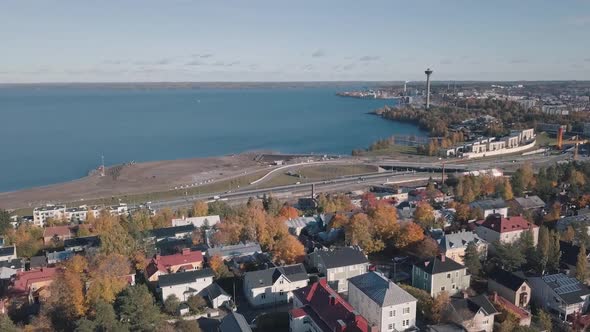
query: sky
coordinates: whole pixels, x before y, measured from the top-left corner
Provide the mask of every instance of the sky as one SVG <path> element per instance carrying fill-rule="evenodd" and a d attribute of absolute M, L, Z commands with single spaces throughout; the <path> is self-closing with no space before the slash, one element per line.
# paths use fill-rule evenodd
<path fill-rule="evenodd" d="M 411 0 L 355 1 L 343 0 L 249 1 L 131 0 L 1 0 L 0 8 L 0 83 L 48 82 L 229 81 L 380 81 L 423 80 L 425 68 L 432 67 L 434 80 L 590 80 L 590 0 Z"/>

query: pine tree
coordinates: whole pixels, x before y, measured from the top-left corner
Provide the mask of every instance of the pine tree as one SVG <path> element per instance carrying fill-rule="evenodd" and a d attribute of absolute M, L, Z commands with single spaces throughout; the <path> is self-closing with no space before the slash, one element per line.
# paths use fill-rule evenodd
<path fill-rule="evenodd" d="M 474 242 L 470 242 L 467 246 L 465 253 L 463 257 L 465 265 L 470 272 L 475 275 L 479 274 L 482 266 L 480 259 L 480 254 Z"/>
<path fill-rule="evenodd" d="M 586 282 L 585 281 L 587 277 L 587 264 L 586 249 L 584 244 L 582 244 L 577 258 L 576 270 L 576 274 L 575 274 L 577 279 L 582 282 Z"/>
<path fill-rule="evenodd" d="M 548 258 L 550 247 L 550 238 L 548 229 L 545 227 L 541 227 L 539 231 L 537 250 L 537 262 L 535 262 L 538 268 L 538 271 L 542 273 L 546 270 Z"/>

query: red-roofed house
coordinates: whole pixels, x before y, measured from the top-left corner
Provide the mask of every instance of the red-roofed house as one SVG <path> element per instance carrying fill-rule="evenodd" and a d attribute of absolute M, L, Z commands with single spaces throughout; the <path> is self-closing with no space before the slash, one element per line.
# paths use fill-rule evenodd
<path fill-rule="evenodd" d="M 529 223 L 525 218 L 521 216 L 503 217 L 497 214 L 493 214 L 488 216 L 485 220 L 481 220 L 476 222 L 477 225 L 476 230 L 477 235 L 484 240 L 490 243 L 497 241 L 504 243 L 512 243 L 520 239 L 522 233 L 530 230 L 533 236 L 534 245 L 537 246 L 539 226 Z"/>
<path fill-rule="evenodd" d="M 44 228 L 43 235 L 44 244 L 47 245 L 53 240 L 62 241 L 72 238 L 72 231 L 68 225 L 64 225 L 62 226 L 53 226 Z"/>
<path fill-rule="evenodd" d="M 58 268 L 50 268 L 46 267 L 44 268 L 22 272 L 18 272 L 10 291 L 16 295 L 27 296 L 30 302 L 37 302 L 39 299 L 39 294 L 51 284 L 55 278 L 58 270 Z"/>
<path fill-rule="evenodd" d="M 154 282 L 158 281 L 160 275 L 174 273 L 181 271 L 188 271 L 201 269 L 203 265 L 203 256 L 201 251 L 191 251 L 190 248 L 184 248 L 181 253 L 163 256 L 157 255 L 153 258 L 146 268 L 146 277 L 149 281 Z"/>
<path fill-rule="evenodd" d="M 338 293 L 329 287 L 325 279 L 320 279 L 320 281 L 306 287 L 298 289 L 293 291 L 294 299 L 293 303 L 295 308 L 290 311 L 290 332 L 304 332 L 308 331 L 323 332 L 374 332 L 378 331 L 378 326 L 370 326 L 366 319 L 362 316 L 347 302 L 338 295 Z"/>

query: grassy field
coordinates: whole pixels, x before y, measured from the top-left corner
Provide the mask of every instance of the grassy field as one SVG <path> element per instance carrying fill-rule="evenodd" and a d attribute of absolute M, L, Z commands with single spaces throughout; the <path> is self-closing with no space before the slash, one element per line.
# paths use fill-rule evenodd
<path fill-rule="evenodd" d="M 536 140 L 536 146 L 538 147 L 553 146 L 556 144 L 557 140 L 556 138 L 550 137 L 546 132 L 542 132 L 537 135 Z"/>

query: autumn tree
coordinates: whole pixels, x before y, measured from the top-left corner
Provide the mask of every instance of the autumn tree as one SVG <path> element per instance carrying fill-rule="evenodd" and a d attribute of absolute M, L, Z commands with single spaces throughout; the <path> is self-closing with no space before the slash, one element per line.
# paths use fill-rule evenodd
<path fill-rule="evenodd" d="M 577 279 L 583 283 L 586 281 L 588 274 L 587 268 L 588 268 L 586 249 L 584 244 L 581 244 L 579 252 L 577 257 L 576 270 L 575 275 Z"/>
<path fill-rule="evenodd" d="M 273 246 L 273 250 L 271 252 L 275 260 L 283 264 L 290 264 L 302 262 L 305 255 L 305 250 L 303 244 L 296 238 L 290 234 L 286 234 Z"/>
<path fill-rule="evenodd" d="M 10 215 L 6 210 L 2 209 L 0 209 L 0 235 L 2 235 L 6 234 L 6 231 L 11 228 L 11 222 Z"/>
<path fill-rule="evenodd" d="M 197 320 L 192 320 L 178 319 L 175 325 L 176 331 L 183 332 L 200 332 L 202 331 L 199 325 Z"/>
<path fill-rule="evenodd" d="M 503 243 L 498 241 L 494 241 L 493 245 L 496 251 L 496 258 L 502 268 L 508 271 L 514 271 L 521 267 L 525 263 L 526 259 L 524 253 L 519 249 L 521 249 L 518 243 Z"/>
<path fill-rule="evenodd" d="M 178 309 L 180 305 L 180 301 L 175 294 L 170 294 L 165 300 L 163 304 L 164 306 L 164 310 L 167 314 L 172 315 L 177 315 L 178 313 Z"/>
<path fill-rule="evenodd" d="M 207 302 L 206 301 L 202 296 L 196 295 L 192 295 L 187 298 L 187 304 L 189 308 L 192 313 L 199 313 L 203 311 L 207 306 Z"/>
<path fill-rule="evenodd" d="M 400 249 L 404 249 L 421 241 L 424 239 L 424 232 L 422 228 L 417 224 L 412 222 L 404 223 L 394 241 L 394 246 Z"/>
<path fill-rule="evenodd" d="M 263 198 L 263 204 L 264 210 L 272 216 L 277 216 L 282 207 L 282 205 L 280 201 L 271 195 L 267 195 L 265 194 Z"/>
<path fill-rule="evenodd" d="M 0 316 L 0 331 L 9 332 L 18 332 L 19 330 L 12 320 L 11 320 L 9 316 L 5 314 L 1 315 Z"/>
<path fill-rule="evenodd" d="M 87 300 L 89 304 L 97 303 L 100 299 L 110 304 L 114 301 L 118 293 L 127 287 L 127 281 L 126 277 L 130 272 L 130 262 L 126 257 L 118 254 L 110 255 L 98 255 L 94 258 L 90 268 L 90 281 L 87 293 Z"/>
<path fill-rule="evenodd" d="M 561 205 L 559 202 L 555 202 L 551 207 L 548 213 L 544 216 L 545 221 L 555 221 L 559 219 L 561 215 Z"/>
<path fill-rule="evenodd" d="M 385 203 L 380 203 L 375 205 L 375 206 L 369 213 L 370 218 L 375 232 L 375 236 L 384 241 L 388 241 L 394 238 L 399 231 L 399 225 L 397 222 L 397 211 L 394 207 L 389 204 Z"/>
<path fill-rule="evenodd" d="M 551 245 L 550 236 L 548 229 L 542 225 L 539 230 L 537 249 L 537 256 L 538 260 L 536 263 L 538 272 L 544 273 L 547 266 L 547 262 Z"/>
<path fill-rule="evenodd" d="M 433 226 L 435 221 L 434 210 L 430 204 L 426 202 L 419 203 L 414 212 L 414 221 L 419 224 L 422 228 L 427 229 Z"/>
<path fill-rule="evenodd" d="M 280 210 L 278 214 L 278 219 L 281 220 L 287 220 L 294 219 L 299 217 L 300 211 L 293 207 L 289 205 L 285 204 Z"/>
<path fill-rule="evenodd" d="M 339 213 L 338 213 L 334 215 L 334 216 L 330 221 L 328 228 L 329 230 L 342 228 L 347 226 L 350 220 L 349 219 L 346 215 Z"/>
<path fill-rule="evenodd" d="M 361 247 L 366 254 L 383 250 L 384 246 L 383 241 L 376 239 L 372 236 L 371 230 L 370 221 L 367 215 L 362 213 L 358 213 L 353 216 L 345 232 L 346 238 L 346 242 L 350 245 L 357 245 Z"/>
<path fill-rule="evenodd" d="M 509 200 L 513 199 L 514 196 L 511 183 L 510 182 L 507 178 L 506 180 L 505 178 L 504 183 L 502 190 L 502 198 L 505 200 Z"/>
<path fill-rule="evenodd" d="M 229 277 L 231 274 L 229 270 L 220 256 L 216 255 L 213 255 L 209 260 L 209 265 L 210 267 L 213 271 L 217 279 L 222 278 Z"/>
<path fill-rule="evenodd" d="M 191 217 L 194 217 L 207 216 L 209 211 L 209 208 L 207 203 L 203 201 L 196 201 L 193 205 L 191 210 L 190 213 Z"/>
<path fill-rule="evenodd" d="M 575 232 L 574 228 L 570 225 L 568 225 L 566 229 L 561 235 L 561 240 L 565 242 L 570 242 L 570 243 L 574 240 L 575 236 Z"/>
<path fill-rule="evenodd" d="M 440 292 L 434 299 L 432 303 L 431 312 L 430 317 L 433 322 L 438 323 L 442 320 L 444 312 L 449 304 L 450 300 L 449 294 L 445 291 Z"/>

